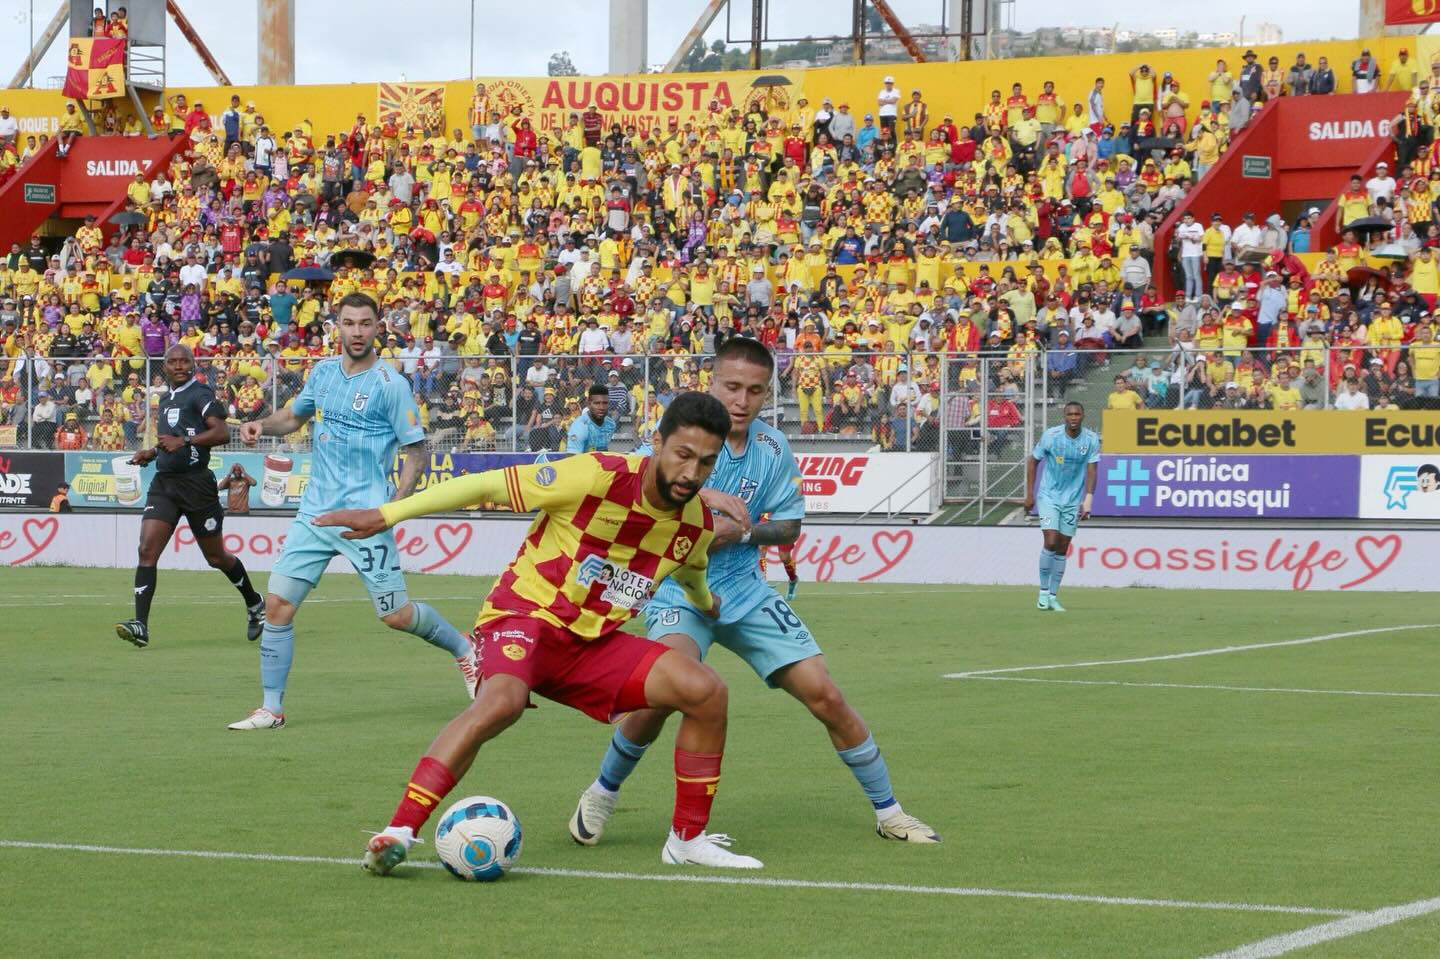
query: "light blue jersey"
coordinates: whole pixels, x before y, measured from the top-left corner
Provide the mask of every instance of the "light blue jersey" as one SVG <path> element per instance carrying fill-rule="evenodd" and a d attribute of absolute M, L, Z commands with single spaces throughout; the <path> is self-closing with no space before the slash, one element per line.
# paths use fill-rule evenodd
<path fill-rule="evenodd" d="M 1098 434 L 1083 426 L 1076 437 L 1069 436 L 1064 425 L 1059 425 L 1046 430 L 1032 451 L 1031 457 L 1043 465 L 1036 497 L 1062 507 L 1078 506 L 1084 497 L 1087 467 L 1098 462 L 1100 457 L 1100 440 Z"/>
<path fill-rule="evenodd" d="M 573 454 L 580 454 L 597 451 L 608 451 L 610 441 L 617 427 L 616 419 L 607 416 L 598 425 L 588 411 L 584 411 L 576 418 L 567 431 L 566 451 Z"/>
<path fill-rule="evenodd" d="M 805 509 L 799 470 L 787 440 L 781 432 L 757 419 L 751 425 L 745 452 L 738 457 L 732 453 L 728 442 L 722 446 L 719 458 L 706 486 L 736 496 L 748 505 L 751 523 L 757 523 L 762 515 L 769 514 L 770 521 L 804 519 Z M 720 624 L 736 623 L 774 594 L 759 567 L 759 547 L 735 543 L 710 552 L 707 580 L 710 590 L 721 598 Z M 657 591 L 651 605 L 658 607 L 688 607 L 682 588 L 667 579 Z"/>
<path fill-rule="evenodd" d="M 319 361 L 290 407 L 299 416 L 314 415 L 311 472 L 298 512 L 299 518 L 311 518 L 333 510 L 376 507 L 389 500 L 395 491 L 389 476 L 398 446 L 409 445 L 425 439 L 409 382 L 384 361 L 377 361 L 367 370 L 348 376 L 344 373 L 340 356 Z"/>

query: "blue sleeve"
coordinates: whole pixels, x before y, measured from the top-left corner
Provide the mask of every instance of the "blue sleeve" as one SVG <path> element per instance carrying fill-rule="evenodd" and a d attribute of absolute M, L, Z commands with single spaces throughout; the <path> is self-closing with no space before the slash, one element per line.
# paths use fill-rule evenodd
<path fill-rule="evenodd" d="M 567 432 L 567 438 L 566 451 L 574 454 L 588 452 L 588 431 L 585 427 L 582 413 L 570 426 Z"/>
<path fill-rule="evenodd" d="M 313 416 L 316 411 L 315 395 L 313 386 L 316 380 L 321 374 L 320 369 L 315 369 L 306 377 L 301 389 L 290 404 L 291 411 L 298 417 L 305 419 Z"/>
<path fill-rule="evenodd" d="M 423 441 L 426 436 L 420 422 L 419 410 L 409 390 L 407 381 L 397 376 L 391 383 L 390 424 L 401 446 L 407 446 Z"/>
<path fill-rule="evenodd" d="M 1049 437 L 1048 431 L 1045 431 L 1037 442 L 1031 454 L 1032 459 L 1039 461 L 1043 460 L 1049 451 L 1048 441 Z"/>
<path fill-rule="evenodd" d="M 647 457 L 653 455 L 653 446 L 648 442 L 639 445 L 632 451 L 632 455 Z"/>
<path fill-rule="evenodd" d="M 760 512 L 769 514 L 772 521 L 803 519 L 806 511 L 801 475 L 793 454 L 776 458 L 771 468 Z"/>
<path fill-rule="evenodd" d="M 1100 439 L 1098 434 L 1091 432 L 1090 436 L 1092 441 L 1091 446 L 1091 454 L 1087 460 L 1087 464 L 1097 464 L 1100 460 Z"/>

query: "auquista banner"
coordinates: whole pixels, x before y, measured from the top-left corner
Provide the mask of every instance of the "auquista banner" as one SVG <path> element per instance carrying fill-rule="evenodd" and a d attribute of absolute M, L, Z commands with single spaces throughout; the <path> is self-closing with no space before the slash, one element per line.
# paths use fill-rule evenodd
<path fill-rule="evenodd" d="M 1420 453 L 1440 450 L 1440 411 L 1357 411 L 1135 410 L 1108 410 L 1103 413 L 1102 449 L 1107 453 L 1140 454 L 1339 454 Z"/>

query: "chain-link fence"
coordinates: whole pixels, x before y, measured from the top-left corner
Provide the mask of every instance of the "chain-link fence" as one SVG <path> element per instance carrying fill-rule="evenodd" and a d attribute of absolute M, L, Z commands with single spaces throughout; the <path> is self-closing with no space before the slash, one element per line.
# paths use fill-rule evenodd
<path fill-rule="evenodd" d="M 1090 411 L 1093 425 L 1105 407 L 1154 409 L 1336 409 L 1440 407 L 1432 344 L 1256 350 L 1235 347 L 1125 350 L 1063 343 L 1047 350 L 1033 345 L 962 354 L 854 350 L 803 343 L 798 351 L 781 351 L 764 418 L 784 432 L 798 451 L 906 451 L 939 453 L 944 498 L 951 503 L 1009 501 L 1023 494 L 1025 454 L 1045 428 L 1060 422 L 1064 403 L 1079 399 Z M 410 382 L 433 452 L 561 450 L 570 421 L 584 412 L 592 385 L 606 386 L 609 412 L 618 425 L 611 447 L 624 452 L 649 438 L 670 399 L 683 391 L 710 388 L 714 357 L 689 353 L 504 356 L 384 350 L 381 357 Z M 154 444 L 154 414 L 166 387 L 159 358 L 35 357 L 23 354 L 0 364 L 0 445 L 23 449 L 131 450 Z M 232 425 L 262 418 L 290 403 L 321 356 L 271 346 L 264 355 L 223 355 L 197 358 L 197 375 L 212 386 Z M 262 449 L 308 450 L 309 431 L 264 440 Z"/>

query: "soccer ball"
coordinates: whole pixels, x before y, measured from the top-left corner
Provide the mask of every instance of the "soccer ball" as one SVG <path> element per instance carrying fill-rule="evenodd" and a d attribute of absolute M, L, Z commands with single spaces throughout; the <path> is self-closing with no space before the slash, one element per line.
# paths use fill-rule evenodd
<path fill-rule="evenodd" d="M 493 881 L 499 879 L 514 865 L 520 854 L 522 846 L 522 830 L 519 820 L 506 804 L 492 797 L 475 796 L 460 800 L 447 809 L 437 822 L 435 833 L 435 847 L 442 864 L 453 875 L 466 881 Z"/>

